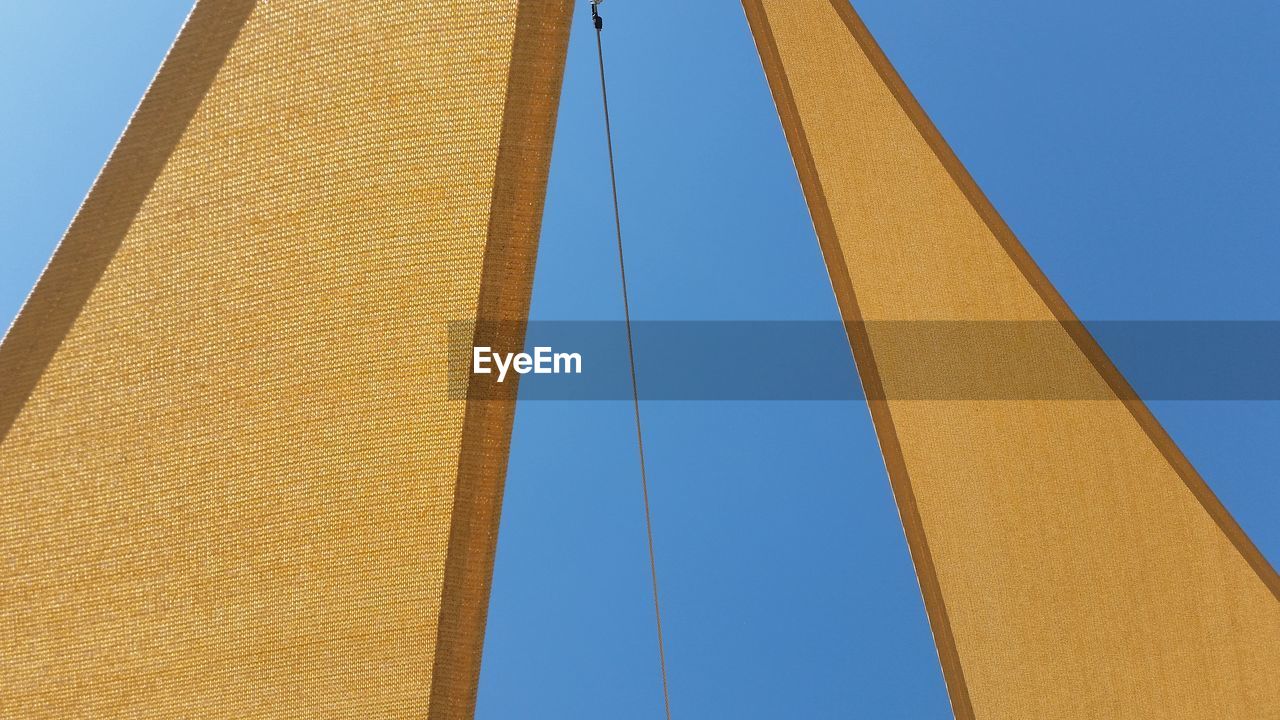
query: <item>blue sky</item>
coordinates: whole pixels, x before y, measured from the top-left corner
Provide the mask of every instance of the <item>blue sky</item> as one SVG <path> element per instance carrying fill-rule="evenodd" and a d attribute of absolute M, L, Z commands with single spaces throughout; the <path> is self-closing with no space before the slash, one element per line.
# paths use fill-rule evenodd
<path fill-rule="evenodd" d="M 1279 319 L 1280 198 L 1280 7 L 1257 0 L 1220 8 L 1194 3 L 863 0 L 856 5 L 885 50 L 963 161 L 1080 317 L 1088 319 Z M 945 691 L 897 516 L 865 406 L 850 402 L 652 402 L 644 410 L 673 707 L 679 717 L 948 717 Z M 613 0 L 603 5 L 633 312 L 640 319 L 836 319 L 836 308 L 796 177 L 741 8 L 733 1 Z M 661 703 L 631 412 L 627 403 L 536 401 L 520 405 L 513 441 L 478 710 L 480 718 L 653 718 Z M 128 3 L 18 1 L 0 7 L 0 323 L 14 315 L 136 105 L 189 7 L 180 0 L 138 0 Z M 584 2 L 571 41 L 532 309 L 534 319 L 613 319 L 621 316 L 593 44 Z M 1280 558 L 1280 406 L 1262 402 L 1159 402 L 1152 409 L 1273 564 Z"/>

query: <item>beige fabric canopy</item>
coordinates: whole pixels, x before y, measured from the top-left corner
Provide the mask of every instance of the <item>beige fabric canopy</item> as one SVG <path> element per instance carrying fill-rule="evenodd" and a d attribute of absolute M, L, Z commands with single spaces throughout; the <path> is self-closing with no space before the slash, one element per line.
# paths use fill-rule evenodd
<path fill-rule="evenodd" d="M 449 392 L 447 342 L 450 323 L 526 316 L 572 2 L 565 0 L 409 3 L 313 0 L 201 0 L 0 351 L 0 548 L 0 716 L 30 718 L 469 717 L 472 712 L 514 396 L 472 404 Z M 519 348 L 521 337 L 482 338 L 494 347 Z"/>
<path fill-rule="evenodd" d="M 743 0 L 794 156 L 862 379 L 927 606 L 955 713 L 959 718 L 1280 718 L 1280 580 L 1056 293 L 947 146 L 845 0 Z M 898 388 L 945 387 L 952 377 L 983 377 L 983 368 L 963 366 L 994 359 L 984 348 L 958 348 L 949 365 L 913 361 L 897 330 L 903 322 L 1002 321 L 1033 336 L 1001 342 L 1002 362 L 1041 373 L 1039 383 L 1072 385 L 1066 396 L 1110 399 L 966 399 L 962 390 L 941 400 L 902 399 Z M 1061 332 L 1045 338 L 1044 325 L 1057 322 Z"/>

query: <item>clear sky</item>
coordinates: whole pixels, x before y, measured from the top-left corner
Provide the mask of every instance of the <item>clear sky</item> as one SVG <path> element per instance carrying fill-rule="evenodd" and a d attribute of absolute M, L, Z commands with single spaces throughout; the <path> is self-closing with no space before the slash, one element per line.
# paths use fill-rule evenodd
<path fill-rule="evenodd" d="M 1086 319 L 1280 319 L 1280 92 L 1280 7 L 1258 0 L 1215 6 L 1198 3 L 861 0 L 856 7 L 944 135 L 1078 315 Z M 866 408 L 849 402 L 652 402 L 644 407 L 673 710 L 685 718 L 943 718 L 949 711 L 924 611 Z M 734 0 L 610 0 L 603 8 L 634 314 L 643 319 L 836 319 L 837 311 L 785 141 L 740 7 Z M 479 700 L 479 718 L 658 718 L 660 695 L 631 410 L 626 402 L 523 402 L 515 426 Z M 190 5 L 182 0 L 73 1 L 16 0 L 0 6 L 0 322 L 15 314 L 152 76 Z M 573 30 L 533 300 L 534 319 L 613 319 L 621 316 L 592 34 L 584 2 Z M 1280 404 L 1259 402 L 1158 402 L 1152 409 L 1272 563 L 1280 559 Z"/>

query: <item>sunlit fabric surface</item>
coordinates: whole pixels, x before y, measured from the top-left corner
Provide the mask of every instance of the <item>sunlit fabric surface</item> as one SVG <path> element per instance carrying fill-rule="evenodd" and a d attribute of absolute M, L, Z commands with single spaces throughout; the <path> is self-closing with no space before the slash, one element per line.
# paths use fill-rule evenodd
<path fill-rule="evenodd" d="M 1000 718 L 1280 718 L 1280 581 L 1091 340 L 1080 334 L 1068 309 L 951 154 L 844 0 L 744 0 L 801 178 L 845 320 L 1060 322 L 1061 338 L 1023 344 L 1014 336 L 1003 350 L 1004 360 L 1040 373 L 1044 381 L 1073 387 L 1063 396 L 1112 398 L 1092 401 L 1041 399 L 966 400 L 962 390 L 947 400 L 894 400 L 895 388 L 945 385 L 947 378 L 906 378 L 911 369 L 947 370 L 908 361 L 907 349 L 870 326 L 853 326 L 850 339 L 870 398 L 871 408 L 922 586 L 957 717 Z M 952 361 L 957 364 L 983 357 L 985 349 L 975 348 Z M 956 367 L 956 376 L 982 376 L 981 368 Z"/>
<path fill-rule="evenodd" d="M 199 4 L 0 352 L 0 716 L 18 718 L 123 717 L 467 717 L 473 705 L 514 393 L 501 400 L 470 404 L 449 389 L 447 336 L 450 322 L 525 318 L 571 8 L 569 0 L 409 3 L 368 0 L 205 0 Z"/>

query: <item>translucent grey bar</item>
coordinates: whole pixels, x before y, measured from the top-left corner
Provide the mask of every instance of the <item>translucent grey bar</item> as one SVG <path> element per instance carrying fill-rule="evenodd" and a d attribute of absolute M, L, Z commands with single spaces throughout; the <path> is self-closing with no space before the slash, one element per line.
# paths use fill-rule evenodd
<path fill-rule="evenodd" d="M 1112 400 L 1117 397 L 1070 338 L 1068 330 L 1088 332 L 1097 340 L 1142 400 L 1280 400 L 1280 321 L 1085 321 L 1070 329 L 1055 321 L 868 321 L 855 326 L 839 322 L 801 321 L 645 321 L 633 324 L 640 396 L 647 400 L 845 400 L 866 398 L 896 400 Z M 518 378 L 520 400 L 623 400 L 631 397 L 624 325 L 620 322 L 529 322 L 523 346 L 529 354 L 537 347 L 581 355 L 581 374 L 526 374 Z M 455 324 L 449 328 L 451 394 L 456 398 L 496 398 L 497 376 L 472 374 L 475 338 L 519 338 L 518 323 Z M 879 387 L 863 389 L 855 369 L 849 337 L 870 337 L 881 381 Z M 518 382 L 513 370 L 504 382 Z"/>

